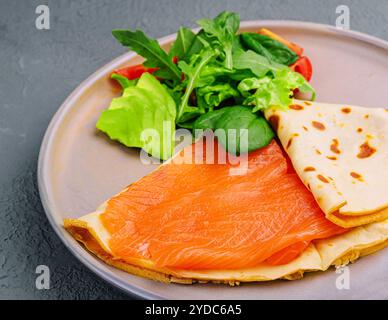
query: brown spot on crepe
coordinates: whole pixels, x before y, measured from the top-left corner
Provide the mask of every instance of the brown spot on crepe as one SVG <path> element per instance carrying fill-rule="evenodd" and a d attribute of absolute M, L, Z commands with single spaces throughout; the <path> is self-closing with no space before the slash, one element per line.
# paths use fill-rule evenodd
<path fill-rule="evenodd" d="M 337 157 L 333 156 L 327 156 L 327 159 L 332 160 L 337 160 Z"/>
<path fill-rule="evenodd" d="M 327 179 L 323 176 L 319 174 L 318 173 L 317 177 L 319 180 L 325 183 L 329 183 L 328 179 Z"/>
<path fill-rule="evenodd" d="M 292 136 L 288 141 L 286 147 L 286 149 L 289 149 L 292 144 L 293 138 Z"/>
<path fill-rule="evenodd" d="M 362 176 L 358 173 L 354 172 L 350 172 L 350 174 L 353 178 L 361 180 L 362 178 Z"/>
<path fill-rule="evenodd" d="M 275 131 L 277 131 L 279 127 L 279 120 L 280 122 L 279 116 L 275 115 L 271 115 L 268 120 L 269 120 L 270 123 L 272 127 Z"/>
<path fill-rule="evenodd" d="M 320 150 L 316 149 L 315 150 L 318 155 L 321 155 L 322 154 Z"/>
<path fill-rule="evenodd" d="M 308 131 L 308 128 L 305 126 L 303 126 L 303 129 L 306 131 Z"/>
<path fill-rule="evenodd" d="M 317 170 L 313 167 L 311 166 L 310 166 L 306 167 L 305 166 L 304 172 L 309 172 Z"/>
<path fill-rule="evenodd" d="M 374 154 L 377 150 L 374 147 L 370 146 L 368 142 L 366 142 L 359 146 L 360 150 L 357 156 L 358 158 L 362 159 L 367 158 Z"/>
<path fill-rule="evenodd" d="M 310 191 L 311 189 L 311 188 L 310 184 L 307 184 L 307 187 Z"/>
<path fill-rule="evenodd" d="M 370 118 L 369 117 L 369 115 L 367 114 L 363 117 L 366 119 Z"/>
<path fill-rule="evenodd" d="M 364 130 L 362 128 L 358 128 L 357 131 L 359 133 L 360 133 Z"/>
<path fill-rule="evenodd" d="M 310 102 L 306 101 L 303 103 L 308 106 L 312 105 L 311 104 Z"/>
<path fill-rule="evenodd" d="M 338 149 L 339 143 L 340 142 L 336 139 L 332 139 L 332 144 L 330 145 L 330 149 L 333 153 L 340 154 L 341 152 L 339 148 Z"/>
<path fill-rule="evenodd" d="M 348 107 L 344 107 L 346 108 L 342 108 L 341 111 L 346 114 L 349 114 L 351 111 L 352 110 Z"/>
<path fill-rule="evenodd" d="M 321 130 L 325 130 L 325 128 L 324 124 L 323 124 L 320 122 L 316 121 L 312 121 L 312 123 L 313 127 L 317 129 L 323 131 Z"/>
<path fill-rule="evenodd" d="M 293 140 L 294 137 L 298 137 L 299 135 L 298 133 L 294 133 L 290 139 L 289 138 L 288 142 L 286 146 L 286 149 L 289 149 L 292 144 Z"/>
<path fill-rule="evenodd" d="M 296 105 L 290 105 L 289 108 L 295 110 L 302 110 L 305 108 L 302 106 L 298 105 L 294 104 Z"/>

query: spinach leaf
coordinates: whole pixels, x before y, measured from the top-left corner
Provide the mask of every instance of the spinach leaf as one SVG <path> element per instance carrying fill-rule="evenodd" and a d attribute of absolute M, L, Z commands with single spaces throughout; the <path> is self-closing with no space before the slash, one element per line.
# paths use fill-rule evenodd
<path fill-rule="evenodd" d="M 298 57 L 296 53 L 280 42 L 265 35 L 254 33 L 242 33 L 240 36 L 242 42 L 246 48 L 252 50 L 268 59 L 281 64 L 289 66 L 290 65 L 297 61 Z"/>
<path fill-rule="evenodd" d="M 175 56 L 180 60 L 186 60 L 187 55 L 189 52 L 193 44 L 193 42 L 196 36 L 190 29 L 183 27 L 182 27 L 178 30 L 177 37 L 170 50 L 169 55 L 171 59 Z"/>
<path fill-rule="evenodd" d="M 147 67 L 158 68 L 160 69 L 154 72 L 155 76 L 168 80 L 180 81 L 181 77 L 181 73 L 178 67 L 173 63 L 171 59 L 167 54 L 160 46 L 156 40 L 148 38 L 142 31 L 138 30 L 134 32 L 127 30 L 113 30 L 112 33 L 115 38 L 123 45 L 128 47 L 146 59 L 144 65 Z"/>
<path fill-rule="evenodd" d="M 240 22 L 240 18 L 238 14 L 226 11 L 220 13 L 216 18 L 212 19 L 202 19 L 196 22 L 203 28 L 207 35 L 216 40 L 219 46 L 223 51 L 225 55 L 225 67 L 229 69 L 233 69 L 233 64 L 232 53 L 234 44 L 234 40 L 239 27 Z"/>
<path fill-rule="evenodd" d="M 209 129 L 213 130 L 220 144 L 229 152 L 233 154 L 237 154 L 246 153 L 263 147 L 269 144 L 273 138 L 274 134 L 269 124 L 262 116 L 252 112 L 251 108 L 244 106 L 234 106 L 232 107 L 226 107 L 222 109 L 211 112 L 199 117 L 194 124 L 194 129 L 200 129 L 204 130 Z"/>
<path fill-rule="evenodd" d="M 217 122 L 224 113 L 228 111 L 228 109 L 233 108 L 231 107 L 224 107 L 224 108 L 209 112 L 203 115 L 196 119 L 194 123 L 193 129 L 201 129 L 203 130 L 210 129 L 214 130 L 216 128 L 216 124 Z"/>

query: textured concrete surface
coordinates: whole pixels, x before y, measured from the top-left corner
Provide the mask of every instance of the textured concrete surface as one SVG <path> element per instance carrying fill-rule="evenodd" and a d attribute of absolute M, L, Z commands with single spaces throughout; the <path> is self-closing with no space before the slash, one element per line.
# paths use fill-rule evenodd
<path fill-rule="evenodd" d="M 39 147 L 45 130 L 51 118 L 62 102 L 78 84 L 94 71 L 124 51 L 109 34 L 112 28 L 140 28 L 153 37 L 158 37 L 175 32 L 180 25 L 193 26 L 196 19 L 206 16 L 213 16 L 225 9 L 240 12 L 242 20 L 263 19 L 289 19 L 334 24 L 336 17 L 335 8 L 342 3 L 350 7 L 352 29 L 388 39 L 388 1 L 382 0 L 325 1 L 291 0 L 222 1 L 208 0 L 155 0 L 119 1 L 99 0 L 92 1 L 0 0 L 0 299 L 126 299 L 131 298 L 98 278 L 77 261 L 61 243 L 48 224 L 40 202 L 36 180 L 36 170 Z M 40 4 L 48 4 L 51 12 L 51 30 L 41 32 L 35 28 L 35 7 Z M 35 286 L 35 268 L 41 264 L 49 266 L 51 273 L 51 290 L 37 290 Z"/>

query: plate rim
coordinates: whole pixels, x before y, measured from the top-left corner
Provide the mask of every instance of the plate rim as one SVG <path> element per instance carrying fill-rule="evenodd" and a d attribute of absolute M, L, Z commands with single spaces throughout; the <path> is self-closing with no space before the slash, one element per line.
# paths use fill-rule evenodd
<path fill-rule="evenodd" d="M 137 55 L 135 52 L 129 51 L 108 62 L 94 72 L 79 84 L 64 101 L 53 115 L 44 134 L 39 151 L 37 173 L 38 188 L 41 201 L 45 214 L 52 228 L 66 248 L 85 266 L 96 275 L 115 287 L 126 293 L 138 298 L 149 299 L 167 299 L 162 296 L 153 293 L 145 289 L 139 288 L 134 286 L 129 282 L 123 280 L 114 275 L 109 274 L 84 256 L 85 254 L 91 254 L 82 249 L 82 254 L 74 245 L 75 241 L 71 242 L 66 238 L 65 231 L 62 226 L 57 224 L 55 220 L 54 207 L 50 199 L 50 193 L 47 182 L 47 170 L 51 145 L 55 137 L 55 131 L 72 106 L 75 101 L 99 79 L 106 76 L 114 69 Z M 350 38 L 373 45 L 388 51 L 388 41 L 382 39 L 359 31 L 341 29 L 331 25 L 319 23 L 293 20 L 248 20 L 241 22 L 240 27 L 247 28 L 272 27 L 270 26 L 296 28 L 322 32 L 325 31 L 333 34 Z M 161 44 L 165 44 L 177 37 L 175 33 L 156 39 Z M 195 28 L 191 30 L 197 31 L 200 28 Z"/>

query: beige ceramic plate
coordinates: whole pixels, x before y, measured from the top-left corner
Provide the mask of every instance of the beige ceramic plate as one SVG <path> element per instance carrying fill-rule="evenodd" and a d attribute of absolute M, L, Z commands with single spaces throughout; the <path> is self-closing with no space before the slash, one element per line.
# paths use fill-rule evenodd
<path fill-rule="evenodd" d="M 101 68 L 78 87 L 62 105 L 52 120 L 43 141 L 40 154 L 38 179 L 41 198 L 48 217 L 54 229 L 65 244 L 80 261 L 104 279 L 124 290 L 145 298 L 194 299 L 213 299 L 314 298 L 388 298 L 387 288 L 388 284 L 386 268 L 388 264 L 388 252 L 382 252 L 362 259 L 351 267 L 351 290 L 337 290 L 335 284 L 337 275 L 333 270 L 323 273 L 307 275 L 304 280 L 294 282 L 278 281 L 269 283 L 247 284 L 234 288 L 218 285 L 195 285 L 191 286 L 162 284 L 134 276 L 108 266 L 90 254 L 67 234 L 62 227 L 63 218 L 76 218 L 94 210 L 97 206 L 129 184 L 151 171 L 154 167 L 142 165 L 139 160 L 139 150 L 129 149 L 109 140 L 94 128 L 100 113 L 120 91 L 107 79 L 111 71 L 120 67 L 141 62 L 139 57 L 132 53 L 127 53 Z M 388 107 L 388 43 L 360 33 L 339 30 L 330 26 L 288 21 L 253 21 L 242 23 L 241 31 L 255 31 L 262 27 L 267 27 L 305 48 L 305 53 L 312 60 L 314 71 L 312 83 L 318 93 L 317 101 L 380 107 Z M 176 36 L 172 35 L 159 40 L 166 49 Z"/>

